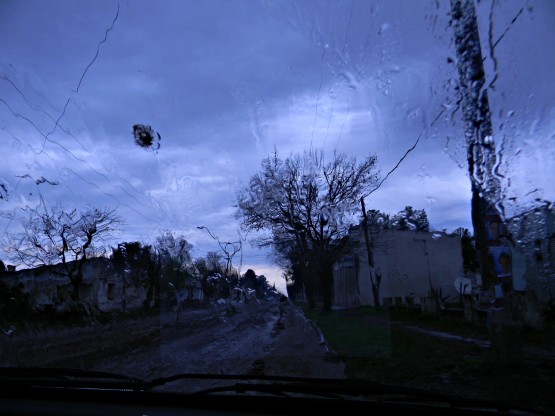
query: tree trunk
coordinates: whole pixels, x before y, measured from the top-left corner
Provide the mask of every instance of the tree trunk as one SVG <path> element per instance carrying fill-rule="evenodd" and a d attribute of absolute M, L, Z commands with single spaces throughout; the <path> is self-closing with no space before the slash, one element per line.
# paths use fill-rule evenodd
<path fill-rule="evenodd" d="M 381 281 L 381 277 L 379 280 L 378 278 L 374 279 L 375 274 L 372 248 L 370 238 L 368 227 L 368 222 L 367 215 L 365 207 L 364 198 L 362 197 L 360 198 L 363 218 L 362 224 L 365 238 L 365 242 L 367 251 L 367 255 L 369 270 L 369 277 L 371 284 L 374 303 L 376 310 L 380 310 L 381 306 L 379 292 L 379 288 Z"/>
<path fill-rule="evenodd" d="M 302 279 L 304 283 L 308 305 L 309 309 L 314 309 L 316 305 L 316 300 L 314 276 L 314 272 L 311 268 L 309 263 L 308 267 L 303 265 L 301 268 L 302 272 Z"/>
<path fill-rule="evenodd" d="M 76 276 L 70 278 L 71 283 L 72 287 L 71 299 L 76 302 L 80 300 L 80 287 L 83 280 L 82 276 Z"/>
<path fill-rule="evenodd" d="M 333 266 L 326 262 L 322 262 L 322 268 L 320 272 L 320 276 L 322 289 L 323 311 L 327 312 L 332 310 L 333 300 Z"/>

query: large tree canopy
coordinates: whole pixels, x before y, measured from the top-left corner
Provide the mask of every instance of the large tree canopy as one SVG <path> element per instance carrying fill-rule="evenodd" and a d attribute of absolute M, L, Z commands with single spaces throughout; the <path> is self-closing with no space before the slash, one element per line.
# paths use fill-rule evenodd
<path fill-rule="evenodd" d="M 331 307 L 332 265 L 341 248 L 341 244 L 351 225 L 356 222 L 360 208 L 360 201 L 377 183 L 376 156 L 370 155 L 360 162 L 341 153 L 334 154 L 330 161 L 326 161 L 323 151 L 311 150 L 282 159 L 275 151 L 272 157 L 262 160 L 262 171 L 252 176 L 247 187 L 238 193 L 237 216 L 242 222 L 242 227 L 247 230 L 269 230 L 270 237 L 259 240 L 259 245 L 271 245 L 277 253 L 297 261 L 312 262 L 312 267 L 319 267 L 318 273 L 323 287 L 325 308 Z"/>

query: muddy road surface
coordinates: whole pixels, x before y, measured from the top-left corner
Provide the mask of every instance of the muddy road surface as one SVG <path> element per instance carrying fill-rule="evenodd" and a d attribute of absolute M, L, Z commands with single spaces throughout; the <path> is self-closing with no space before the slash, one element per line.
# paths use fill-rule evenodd
<path fill-rule="evenodd" d="M 297 308 L 287 301 L 270 300 L 246 304 L 218 304 L 205 308 L 182 311 L 176 320 L 176 313 L 170 312 L 131 319 L 118 318 L 109 323 L 29 331 L 25 333 L 17 332 L 2 341 L 2 359 L 5 365 L 53 367 L 66 367 L 105 371 L 133 376 L 143 380 L 148 380 L 184 373 L 221 374 L 237 374 L 344 378 L 344 366 L 327 344 L 319 331 Z M 163 387 L 168 390 L 183 389 L 184 381 Z"/>

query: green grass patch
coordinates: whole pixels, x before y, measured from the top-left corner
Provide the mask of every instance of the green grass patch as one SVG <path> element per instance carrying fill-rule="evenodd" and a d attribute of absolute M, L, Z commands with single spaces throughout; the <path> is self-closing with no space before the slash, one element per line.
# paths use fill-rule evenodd
<path fill-rule="evenodd" d="M 389 358 L 391 351 L 391 334 L 387 325 L 378 325 L 367 322 L 360 318 L 364 316 L 364 313 L 354 318 L 351 316 L 334 312 L 330 312 L 326 313 L 313 310 L 305 310 L 305 316 L 315 322 L 323 333 L 331 348 L 343 356 L 360 357 Z"/>
<path fill-rule="evenodd" d="M 475 346 L 434 337 L 407 329 L 407 325 L 466 336 L 484 334 L 483 330 L 468 323 L 455 321 L 449 322 L 435 318 L 420 317 L 419 315 L 385 311 L 377 311 L 371 307 L 361 307 L 356 309 L 327 312 L 304 309 L 305 316 L 315 322 L 321 330 L 332 349 L 337 352 L 345 364 L 347 376 L 375 380 L 383 383 L 402 384 L 412 380 L 430 380 L 446 374 L 463 374 L 469 372 L 482 372 L 486 361 L 485 351 Z"/>

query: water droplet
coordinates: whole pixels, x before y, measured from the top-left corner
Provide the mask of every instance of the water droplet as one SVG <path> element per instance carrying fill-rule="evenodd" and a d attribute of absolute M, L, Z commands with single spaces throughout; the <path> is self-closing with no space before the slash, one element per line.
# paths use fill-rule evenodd
<path fill-rule="evenodd" d="M 386 22 L 382 24 L 378 32 L 379 35 L 382 35 L 390 29 L 391 25 L 391 24 Z"/>

